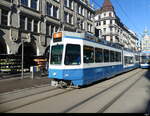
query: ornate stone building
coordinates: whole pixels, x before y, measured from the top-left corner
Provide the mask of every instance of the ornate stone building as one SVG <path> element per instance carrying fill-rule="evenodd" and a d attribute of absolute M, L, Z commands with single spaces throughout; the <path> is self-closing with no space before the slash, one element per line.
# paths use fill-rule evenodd
<path fill-rule="evenodd" d="M 94 14 L 94 9 L 92 8 L 87 0 L 0 0 L 0 54 L 21 54 L 22 50 L 21 51 L 22 42 L 20 41 L 24 40 L 24 50 L 26 55 L 33 55 L 38 56 L 43 55 L 50 44 L 50 40 L 52 36 L 53 32 L 62 31 L 60 30 L 74 31 L 81 32 L 83 31 L 87 31 L 91 33 L 94 33 L 94 23 L 92 20 L 92 18 Z"/>
<path fill-rule="evenodd" d="M 132 49 L 137 50 L 137 43 L 138 39 L 135 33 L 130 30 L 121 22 L 119 18 L 116 14 L 113 6 L 111 2 L 109 1 L 111 0 L 104 0 L 104 2 L 101 8 L 96 11 L 95 20 L 95 25 L 97 30 L 98 30 L 96 34 L 100 36 L 104 39 L 111 42 L 120 44 L 121 45 L 125 47 L 125 48 L 129 48 Z"/>

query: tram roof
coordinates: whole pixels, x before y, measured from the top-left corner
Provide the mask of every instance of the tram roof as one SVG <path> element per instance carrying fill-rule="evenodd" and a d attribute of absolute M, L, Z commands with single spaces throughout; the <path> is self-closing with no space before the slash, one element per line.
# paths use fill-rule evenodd
<path fill-rule="evenodd" d="M 103 45 L 115 48 L 120 49 L 126 50 L 127 51 L 134 52 L 136 51 L 126 48 L 125 48 L 118 43 L 112 43 L 102 39 L 102 38 L 97 37 L 93 34 L 87 32 L 79 33 L 81 32 L 76 32 L 62 31 L 63 36 L 71 37 L 75 37 L 80 38 L 84 40 L 90 41 L 95 43 L 99 43 Z M 136 52 L 138 53 L 137 50 Z"/>

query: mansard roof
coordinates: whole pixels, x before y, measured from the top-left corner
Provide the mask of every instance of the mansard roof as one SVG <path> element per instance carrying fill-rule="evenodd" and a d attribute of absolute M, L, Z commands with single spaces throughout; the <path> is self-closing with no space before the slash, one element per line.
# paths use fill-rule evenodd
<path fill-rule="evenodd" d="M 112 11 L 114 12 L 114 8 L 111 2 L 109 1 L 111 0 L 104 0 L 103 6 L 95 12 L 97 13 L 95 14 L 99 14 L 103 12 Z"/>

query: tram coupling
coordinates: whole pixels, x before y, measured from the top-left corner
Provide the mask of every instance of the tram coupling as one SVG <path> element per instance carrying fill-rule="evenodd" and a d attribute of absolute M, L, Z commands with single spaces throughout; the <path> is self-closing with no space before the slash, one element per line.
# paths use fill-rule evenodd
<path fill-rule="evenodd" d="M 74 86 L 72 82 L 70 81 L 57 80 L 53 79 L 55 80 L 51 80 L 51 84 L 50 85 L 57 88 L 69 88 L 80 89 L 80 87 L 78 86 Z"/>
<path fill-rule="evenodd" d="M 60 88 L 68 88 L 69 86 L 67 85 L 70 85 L 66 82 L 61 80 L 60 81 L 56 80 L 51 80 L 51 86 L 57 87 Z"/>

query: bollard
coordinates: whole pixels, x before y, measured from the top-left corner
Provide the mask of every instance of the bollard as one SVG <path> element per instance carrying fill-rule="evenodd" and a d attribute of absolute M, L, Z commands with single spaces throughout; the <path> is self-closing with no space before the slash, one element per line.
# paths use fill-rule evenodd
<path fill-rule="evenodd" d="M 31 76 L 32 81 L 34 77 L 34 67 L 32 65 L 30 68 Z"/>

